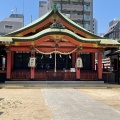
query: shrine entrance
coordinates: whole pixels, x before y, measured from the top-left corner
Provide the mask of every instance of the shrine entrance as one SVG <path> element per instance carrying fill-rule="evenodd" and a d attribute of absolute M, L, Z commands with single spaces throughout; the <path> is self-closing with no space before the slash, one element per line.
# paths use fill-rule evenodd
<path fill-rule="evenodd" d="M 45 55 L 38 53 L 36 53 L 36 68 L 34 69 L 39 70 L 44 70 L 48 71 L 53 70 L 55 69 L 55 54 Z M 56 68 L 57 71 L 61 70 L 70 69 L 72 66 L 71 62 L 72 63 L 71 57 L 72 58 L 70 53 L 70 55 L 66 55 L 56 54 Z"/>
<path fill-rule="evenodd" d="M 20 29 L 6 35 L 0 37 L 1 45 L 0 47 L 5 46 L 6 52 L 6 76 L 7 80 L 16 80 L 20 81 L 31 80 L 39 80 L 37 81 L 46 80 L 66 80 L 70 81 L 79 80 L 102 80 L 102 54 L 104 51 L 104 49 L 111 48 L 119 48 L 120 44 L 114 40 L 108 40 L 100 37 L 86 30 L 65 16 L 58 10 L 56 6 L 54 6 L 51 11 L 32 23 Z M 97 69 L 95 69 L 95 54 L 97 54 L 98 64 Z M 4 57 L 0 56 L 0 64 L 2 63 Z M 80 64 L 82 64 L 78 61 L 82 61 L 83 65 L 81 68 Z M 2 70 L 4 65 L 0 65 Z"/>
<path fill-rule="evenodd" d="M 55 81 L 59 81 L 64 80 L 64 74 L 65 70 L 71 70 L 69 69 L 73 66 L 72 65 L 71 55 L 66 55 L 56 54 L 56 60 L 55 58 L 55 54 L 45 55 L 41 55 L 43 54 L 36 53 L 36 69 L 35 67 L 36 71 L 47 71 L 46 72 L 46 80 L 51 81 L 49 80 Z M 38 74 L 43 73 L 41 72 Z M 56 67 L 55 65 L 56 63 Z"/>

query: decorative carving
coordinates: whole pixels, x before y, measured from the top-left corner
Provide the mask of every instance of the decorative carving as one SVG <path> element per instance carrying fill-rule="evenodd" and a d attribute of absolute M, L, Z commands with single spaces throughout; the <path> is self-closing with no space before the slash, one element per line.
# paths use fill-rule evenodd
<path fill-rule="evenodd" d="M 5 44 L 5 46 L 9 46 L 9 44 Z"/>
<path fill-rule="evenodd" d="M 98 44 L 93 44 L 93 47 L 98 48 Z"/>
<path fill-rule="evenodd" d="M 14 46 L 19 46 L 19 44 L 20 43 L 16 42 L 15 41 Z"/>
<path fill-rule="evenodd" d="M 31 42 L 31 45 L 34 46 L 36 44 L 33 42 Z"/>
<path fill-rule="evenodd" d="M 53 7 L 54 12 L 55 14 L 58 9 L 55 3 L 53 6 Z"/>
<path fill-rule="evenodd" d="M 59 22 L 58 21 L 54 21 L 52 25 L 49 27 L 53 28 L 64 29 L 65 29 L 65 26 Z"/>

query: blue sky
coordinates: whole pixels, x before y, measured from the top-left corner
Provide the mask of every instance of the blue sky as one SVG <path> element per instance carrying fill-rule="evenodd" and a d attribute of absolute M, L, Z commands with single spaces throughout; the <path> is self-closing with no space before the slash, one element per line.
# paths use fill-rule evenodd
<path fill-rule="evenodd" d="M 31 16 L 32 14 L 32 19 L 33 21 L 37 19 L 38 17 L 38 13 L 39 9 L 38 8 L 39 4 L 39 0 L 5 0 L 0 0 L 0 21 L 3 20 L 3 19 L 8 17 L 12 12 L 11 10 L 14 10 L 13 13 L 16 13 L 16 7 L 17 9 L 17 13 L 21 14 L 22 12 L 23 14 L 23 1 L 24 1 L 24 9 L 25 21 L 25 25 L 29 24 L 31 21 Z M 120 0 L 94 0 L 94 14 L 93 14 L 96 19 L 97 19 L 98 23 L 98 32 L 101 33 L 105 33 L 108 28 L 109 22 L 115 18 L 120 18 Z"/>

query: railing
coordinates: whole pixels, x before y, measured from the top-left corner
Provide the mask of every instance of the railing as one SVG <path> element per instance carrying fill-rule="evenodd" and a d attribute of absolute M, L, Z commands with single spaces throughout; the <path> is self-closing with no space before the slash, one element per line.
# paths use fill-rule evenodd
<path fill-rule="evenodd" d="M 95 71 L 83 71 L 85 70 L 81 71 L 81 80 L 97 80 L 98 78 L 98 73 Z"/>
<path fill-rule="evenodd" d="M 70 72 L 70 70 L 61 71 L 57 71 L 56 74 L 53 70 L 51 71 L 39 70 L 35 70 L 35 80 L 42 81 L 46 81 L 44 80 L 49 81 L 63 81 L 61 80 L 66 81 L 66 80 L 68 81 L 72 81 L 76 80 L 76 72 Z M 30 80 L 30 70 L 15 70 L 11 72 L 11 79 L 14 80 Z M 80 76 L 81 76 L 80 80 L 97 80 L 98 78 L 97 72 L 95 71 L 91 71 L 81 70 L 81 72 Z"/>
<path fill-rule="evenodd" d="M 76 79 L 76 73 L 74 72 L 65 72 L 64 75 L 64 80 L 72 81 Z"/>
<path fill-rule="evenodd" d="M 93 1 L 91 0 L 84 0 L 84 2 L 89 2 L 89 3 Z"/>
<path fill-rule="evenodd" d="M 15 70 L 11 72 L 11 79 L 20 80 L 30 80 L 30 70 Z"/>
<path fill-rule="evenodd" d="M 60 81 L 64 80 L 64 72 L 62 71 L 58 71 L 56 72 L 52 71 L 48 71 L 46 72 L 47 76 L 47 80 L 50 81 Z"/>
<path fill-rule="evenodd" d="M 35 70 L 35 80 L 47 80 L 47 78 L 46 71 L 42 70 Z"/>
<path fill-rule="evenodd" d="M 83 10 L 83 6 L 81 5 L 73 5 L 67 4 L 63 4 L 62 6 L 62 10 L 70 10 L 70 11 L 74 10 L 79 11 Z"/>
<path fill-rule="evenodd" d="M 70 17 L 72 20 L 82 20 L 83 19 L 83 15 L 71 14 Z"/>

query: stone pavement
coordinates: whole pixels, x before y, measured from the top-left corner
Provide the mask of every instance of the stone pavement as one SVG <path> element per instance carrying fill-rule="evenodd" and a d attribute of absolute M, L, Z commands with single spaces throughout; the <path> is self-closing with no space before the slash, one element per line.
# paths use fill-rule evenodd
<path fill-rule="evenodd" d="M 42 89 L 42 91 L 44 94 L 45 99 L 46 103 L 49 107 L 52 112 L 54 118 L 51 120 L 120 120 L 120 112 L 106 105 L 99 101 L 95 100 L 87 95 L 78 91 L 74 89 Z"/>

